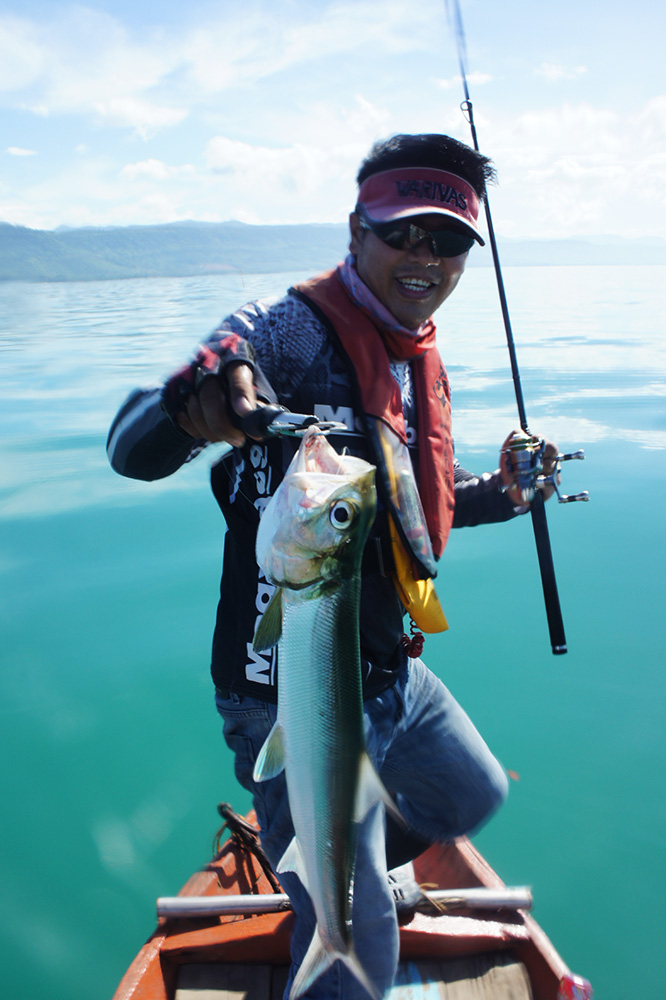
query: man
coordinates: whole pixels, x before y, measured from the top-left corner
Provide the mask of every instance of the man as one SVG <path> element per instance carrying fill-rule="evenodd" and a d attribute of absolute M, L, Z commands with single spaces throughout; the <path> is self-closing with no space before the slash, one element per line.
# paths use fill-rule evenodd
<path fill-rule="evenodd" d="M 253 633 L 273 591 L 256 566 L 254 543 L 260 514 L 284 473 L 298 442 L 284 438 L 258 440 L 246 437 L 239 422 L 260 404 L 278 402 L 295 412 L 344 421 L 348 430 L 330 438 L 338 451 L 343 447 L 377 465 L 379 510 L 364 553 L 360 628 L 366 739 L 371 758 L 414 833 L 414 841 L 389 835 L 388 866 L 407 860 L 428 842 L 448 840 L 478 828 L 503 802 L 507 778 L 474 727 L 442 683 L 428 671 L 404 636 L 404 599 L 417 623 L 432 612 L 432 592 L 427 590 L 451 527 L 507 520 L 525 511 L 504 458 L 501 471 L 478 478 L 459 468 L 453 459 L 448 382 L 436 348 L 432 315 L 455 290 L 474 242 L 484 243 L 477 226 L 479 207 L 493 170 L 488 159 L 446 135 L 400 135 L 375 145 L 360 168 L 358 202 L 350 217 L 350 257 L 333 272 L 297 286 L 276 303 L 250 303 L 226 319 L 185 367 L 174 374 L 161 390 L 137 391 L 122 407 L 109 433 L 110 463 L 120 474 L 150 480 L 171 474 L 209 442 L 225 441 L 235 450 L 211 469 L 212 488 L 227 522 L 221 594 L 213 643 L 212 673 L 226 740 L 234 752 L 237 780 L 253 793 L 265 851 L 276 866 L 293 834 L 283 776 L 255 785 L 252 779 L 254 761 L 275 719 L 278 666 L 275 651 L 258 654 L 252 648 Z M 384 817 L 377 809 L 359 838 L 353 917 L 356 950 L 380 994 L 390 987 L 397 963 L 398 933 L 384 850 L 377 852 L 377 829 Z M 307 894 L 292 872 L 282 878 L 298 917 L 292 943 L 293 966 L 298 967 L 313 934 L 314 918 Z M 339 961 L 310 986 L 309 998 L 366 998 L 361 985 Z M 406 514 L 397 492 L 403 479 L 417 484 L 423 508 Z M 548 445 L 548 472 L 557 449 Z"/>

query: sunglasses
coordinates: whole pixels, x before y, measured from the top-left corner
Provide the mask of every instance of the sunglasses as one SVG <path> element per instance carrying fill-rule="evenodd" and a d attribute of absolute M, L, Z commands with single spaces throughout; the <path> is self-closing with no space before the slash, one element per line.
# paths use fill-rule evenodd
<path fill-rule="evenodd" d="M 363 214 L 360 218 L 361 227 L 372 232 L 383 242 L 391 248 L 400 251 L 411 249 L 427 239 L 434 256 L 442 258 L 456 257 L 470 250 L 475 241 L 473 237 L 452 229 L 433 231 L 425 230 L 404 220 L 400 220 L 381 223 L 372 221 Z"/>

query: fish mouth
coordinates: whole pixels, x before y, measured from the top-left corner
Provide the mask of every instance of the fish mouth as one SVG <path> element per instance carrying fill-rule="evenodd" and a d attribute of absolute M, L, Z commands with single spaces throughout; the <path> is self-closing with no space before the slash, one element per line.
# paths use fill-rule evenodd
<path fill-rule="evenodd" d="M 278 588 L 296 592 L 301 592 L 317 586 L 324 581 L 321 576 L 317 576 L 310 579 L 301 581 L 295 581 L 290 578 L 279 579 L 272 577 L 269 582 Z"/>
<path fill-rule="evenodd" d="M 267 569 L 267 577 L 270 583 L 277 587 L 297 591 L 305 590 L 321 582 L 323 578 L 321 573 L 322 559 L 306 549 L 292 548 L 288 550 L 274 546 L 271 553 L 270 565 Z"/>

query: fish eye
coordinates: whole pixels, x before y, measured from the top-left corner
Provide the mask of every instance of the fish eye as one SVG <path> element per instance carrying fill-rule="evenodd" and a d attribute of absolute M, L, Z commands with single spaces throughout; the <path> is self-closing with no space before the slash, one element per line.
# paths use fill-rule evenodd
<path fill-rule="evenodd" d="M 351 523 L 354 516 L 354 508 L 350 502 L 343 500 L 338 500 L 331 508 L 329 512 L 329 518 L 332 525 L 337 528 L 347 528 Z"/>

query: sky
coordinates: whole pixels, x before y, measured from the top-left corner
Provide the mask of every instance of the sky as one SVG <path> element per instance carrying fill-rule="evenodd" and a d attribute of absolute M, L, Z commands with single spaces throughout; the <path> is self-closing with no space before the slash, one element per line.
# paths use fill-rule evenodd
<path fill-rule="evenodd" d="M 357 166 L 374 141 L 397 132 L 444 132 L 471 143 L 469 127 L 459 107 L 463 97 L 454 40 L 443 0 L 94 0 L 86 3 L 0 0 L 0 221 L 41 229 L 71 226 L 146 225 L 188 219 L 269 224 L 345 221 L 354 203 Z M 666 6 L 651 2 L 502 0 L 460 0 L 467 41 L 467 72 L 480 146 L 496 165 L 499 181 L 489 198 L 497 234 L 521 239 L 607 235 L 666 237 L 666 73 L 663 60 Z"/>

